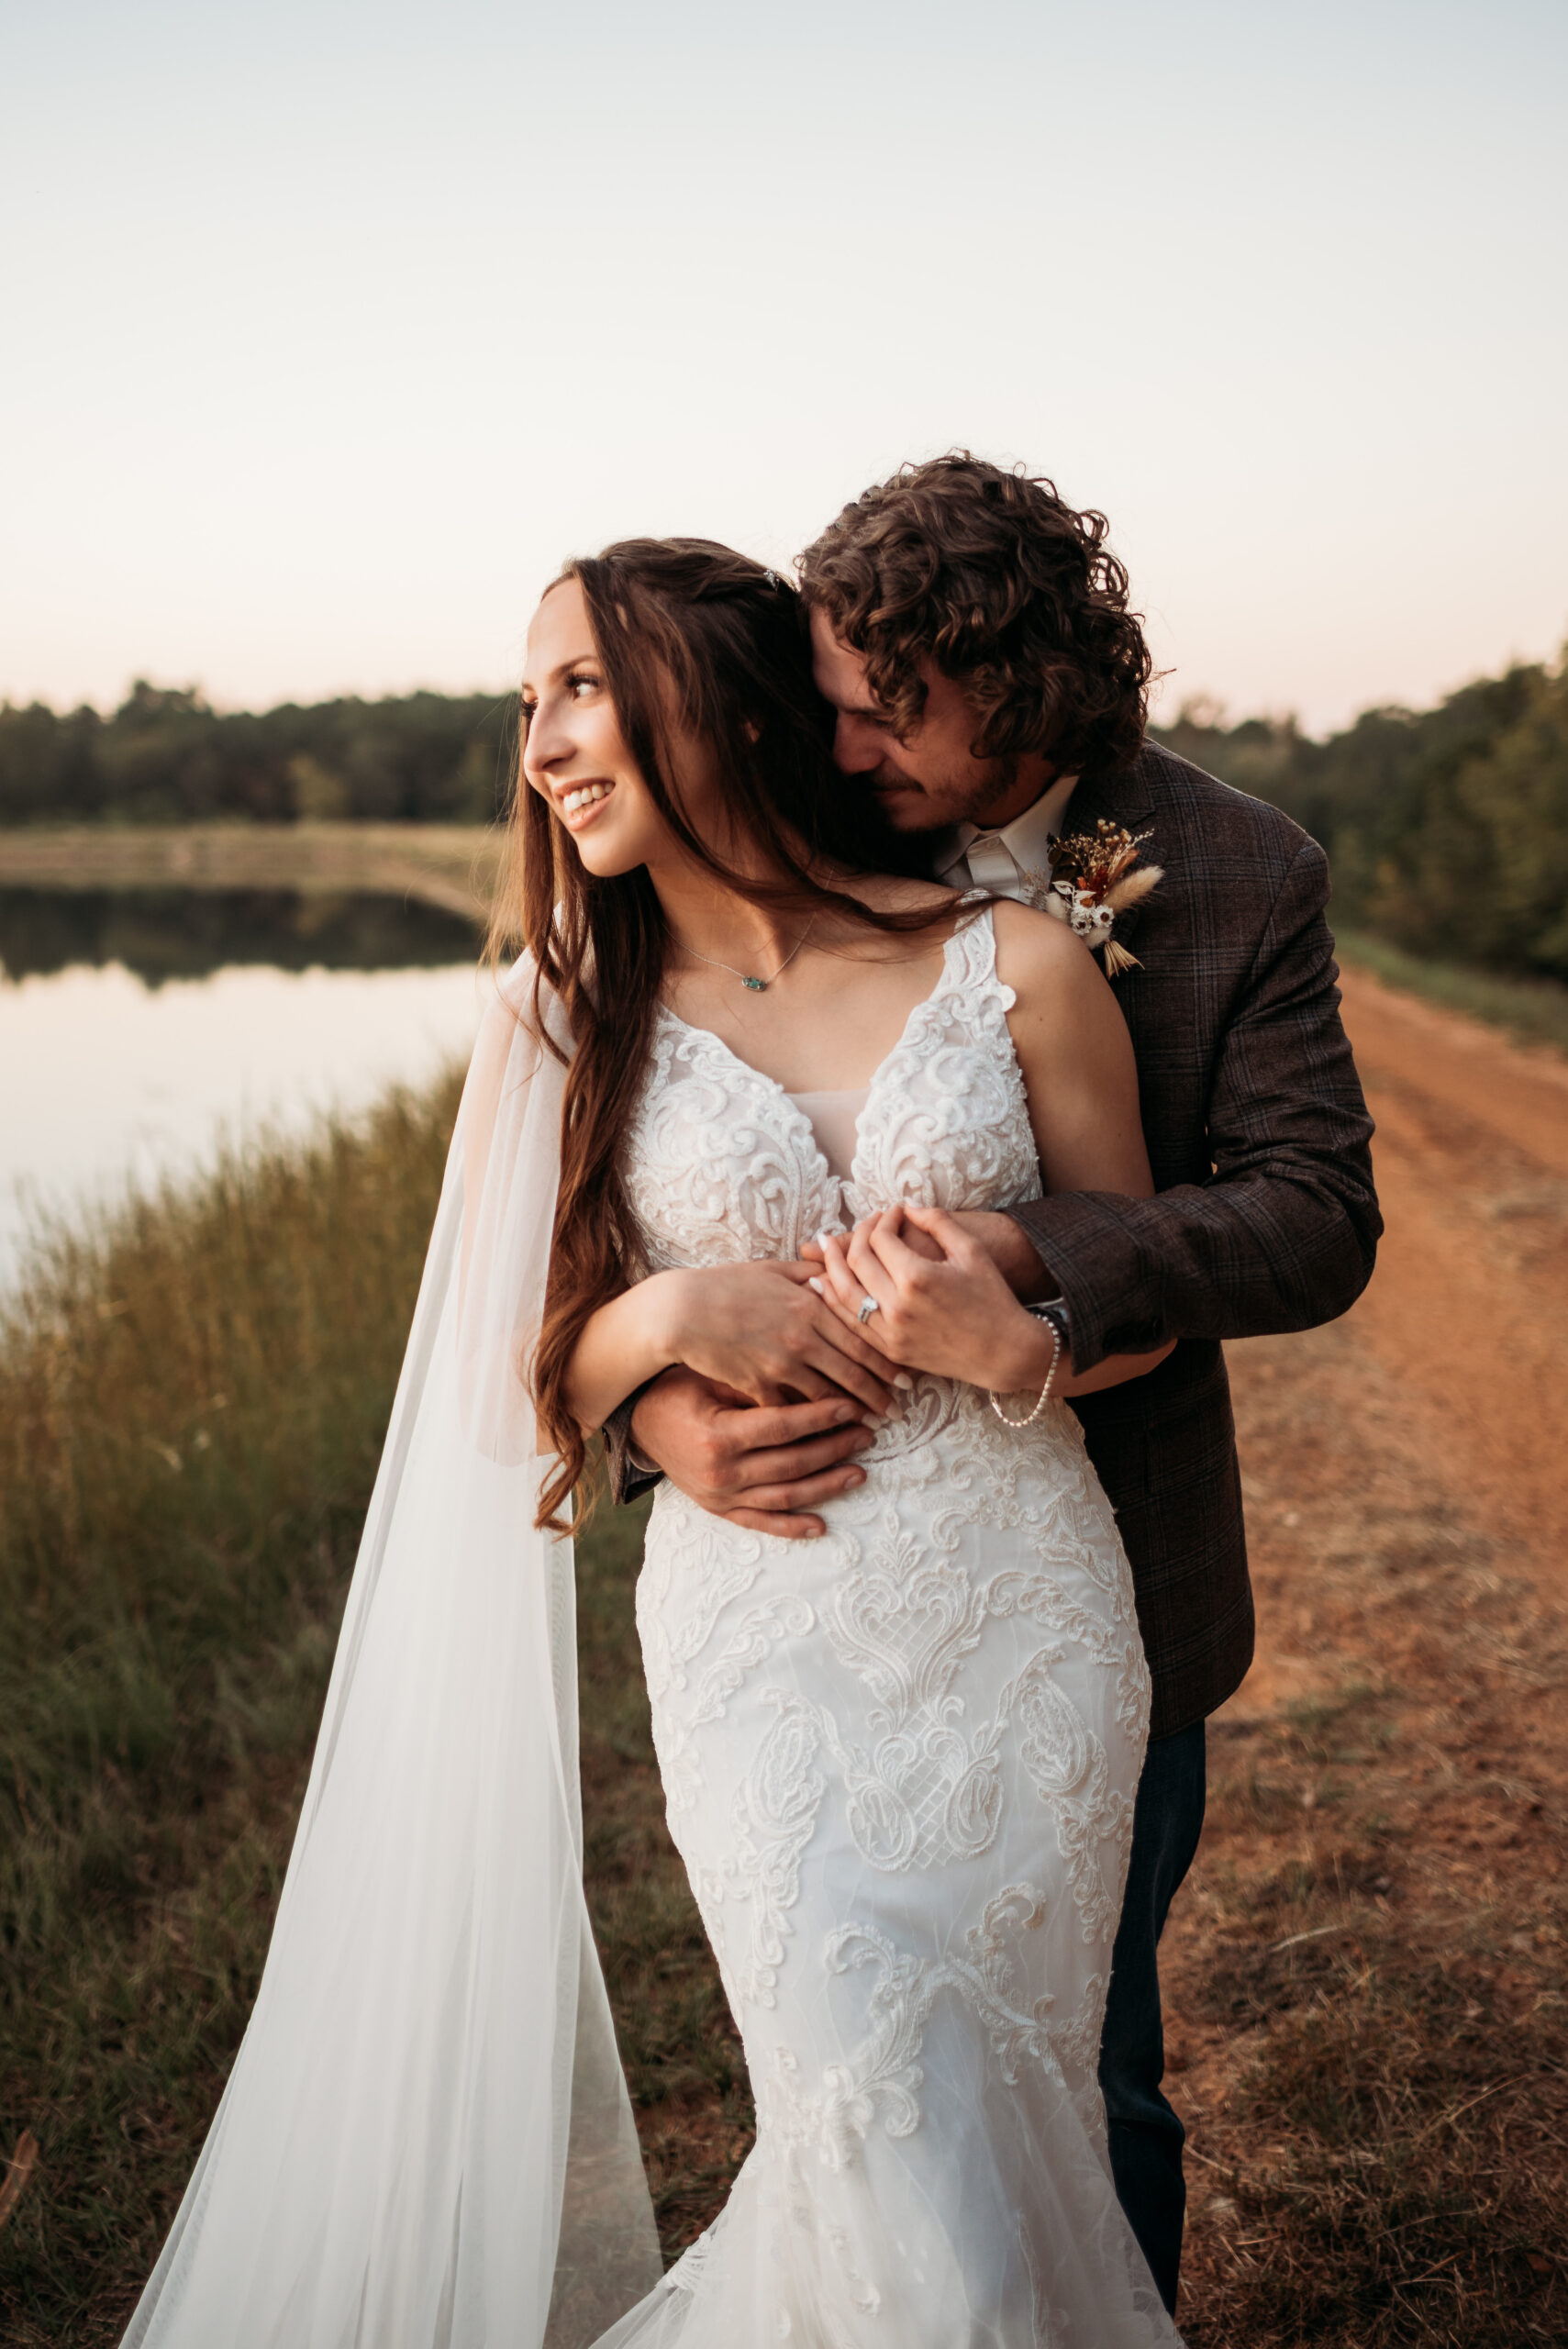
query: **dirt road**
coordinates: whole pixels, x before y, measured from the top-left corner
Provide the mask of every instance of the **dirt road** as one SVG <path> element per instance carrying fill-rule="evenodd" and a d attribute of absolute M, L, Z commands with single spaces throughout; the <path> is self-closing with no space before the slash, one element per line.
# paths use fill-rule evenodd
<path fill-rule="evenodd" d="M 1345 978 L 1345 1015 L 1378 1130 L 1373 1153 L 1388 1230 L 1373 1286 L 1351 1319 L 1356 1334 L 1379 1362 L 1425 1400 L 1441 1453 L 1433 1468 L 1481 1514 L 1522 1544 L 1549 1585 L 1568 1599 L 1568 1061 L 1546 1048 L 1520 1049 L 1493 1030 L 1388 989 L 1354 971 Z"/>
<path fill-rule="evenodd" d="M 1163 1948 L 1171 2095 L 1191 2127 L 1184 2332 L 1194 2349 L 1389 2349 L 1407 2343 L 1468 2349 L 1568 2341 L 1568 1063 L 1349 972 L 1345 1012 L 1378 1130 L 1373 1153 L 1388 1230 L 1370 1291 L 1345 1319 L 1321 1331 L 1229 1347 L 1259 1610 L 1259 1659 L 1242 1690 L 1211 1722 L 1209 1823 Z"/>

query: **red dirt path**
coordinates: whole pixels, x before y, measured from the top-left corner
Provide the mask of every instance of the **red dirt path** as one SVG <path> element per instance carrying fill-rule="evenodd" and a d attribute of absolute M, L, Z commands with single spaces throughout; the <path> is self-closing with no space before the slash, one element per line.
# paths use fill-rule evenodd
<path fill-rule="evenodd" d="M 1374 1163 L 1387 1229 L 1373 1284 L 1349 1316 L 1324 1330 L 1229 1347 L 1259 1611 L 1259 1657 L 1244 1687 L 1211 1724 L 1209 1824 L 1163 1949 L 1172 2097 L 1190 2124 L 1191 2188 L 1184 2326 L 1193 2349 L 1295 2349 L 1296 2343 L 1481 2344 L 1568 2342 L 1568 1061 L 1393 991 L 1354 970 L 1344 976 L 1346 1019 L 1376 1125 Z M 1381 2117 L 1342 2141 L 1313 2135 L 1311 2073 L 1321 2063 Z"/>
<path fill-rule="evenodd" d="M 1545 1048 L 1523 1050 L 1485 1028 L 1391 990 L 1353 971 L 1345 975 L 1345 1015 L 1378 1130 L 1373 1152 L 1387 1230 L 1373 1286 L 1350 1319 L 1358 1341 L 1429 1408 L 1435 1476 L 1524 1547 L 1545 1586 L 1568 1600 L 1568 1061 Z"/>

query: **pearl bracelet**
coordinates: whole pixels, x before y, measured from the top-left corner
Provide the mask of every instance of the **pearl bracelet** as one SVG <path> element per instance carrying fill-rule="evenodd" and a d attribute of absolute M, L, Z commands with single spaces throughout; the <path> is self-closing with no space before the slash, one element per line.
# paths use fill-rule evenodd
<path fill-rule="evenodd" d="M 1039 1419 L 1049 1399 L 1058 1366 L 1062 1347 L 1062 1335 L 1054 1322 L 1050 1322 L 1053 1338 L 1052 1359 L 1038 1399 L 1029 1413 L 1021 1419 L 1011 1419 L 1004 1409 L 995 1390 L 989 1390 L 992 1409 L 1001 1422 L 1012 1430 L 1027 1429 Z"/>

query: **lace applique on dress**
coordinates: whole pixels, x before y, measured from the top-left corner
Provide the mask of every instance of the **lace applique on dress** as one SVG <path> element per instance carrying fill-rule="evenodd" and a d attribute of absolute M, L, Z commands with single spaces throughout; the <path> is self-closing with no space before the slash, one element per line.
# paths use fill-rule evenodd
<path fill-rule="evenodd" d="M 938 985 L 909 1014 L 902 1037 L 870 1079 L 848 1182 L 833 1175 L 806 1116 L 777 1082 L 749 1066 L 724 1041 L 659 1007 L 651 1066 L 628 1139 L 625 1184 L 651 1269 L 794 1255 L 818 1230 L 841 1229 L 898 1198 L 947 1207 L 995 1207 L 1040 1196 L 1040 1178 L 1026 1096 L 1006 1021 L 1014 996 L 996 977 L 993 925 L 986 911 L 968 920 L 947 943 Z"/>
<path fill-rule="evenodd" d="M 1111 2189 L 1095 2068 L 1150 1698 L 1126 1557 L 1073 1414 L 1058 1405 L 1026 1431 L 1001 1427 L 975 1390 L 925 1377 L 867 1453 L 864 1486 L 826 1507 L 827 1537 L 800 1543 L 745 1531 L 660 1488 L 636 1598 L 668 1811 L 743 2040 L 758 2101 L 759 2136 L 726 2209 L 700 2245 L 599 2349 L 723 2349 L 768 2339 L 828 2349 L 942 2349 L 1004 2343 L 1011 2349 L 1162 2349 L 1176 2339 Z M 899 1200 L 991 1208 L 1040 1194 L 1034 1144 L 986 908 L 950 939 L 938 981 L 870 1082 L 847 1178 L 834 1174 L 798 1107 L 716 1037 L 662 1012 L 628 1151 L 628 1191 L 651 1267 L 795 1254 L 806 1239 Z"/>

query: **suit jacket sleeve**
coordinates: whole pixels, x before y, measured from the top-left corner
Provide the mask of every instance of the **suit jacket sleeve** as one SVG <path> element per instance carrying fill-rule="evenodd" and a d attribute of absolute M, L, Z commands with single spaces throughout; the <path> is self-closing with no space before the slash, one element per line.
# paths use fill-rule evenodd
<path fill-rule="evenodd" d="M 610 1414 L 602 1430 L 606 1480 L 612 1502 L 617 1506 L 634 1501 L 662 1481 L 662 1472 L 643 1467 L 634 1456 L 631 1426 L 633 1411 L 643 1389 L 639 1388 Z"/>
<path fill-rule="evenodd" d="M 1285 874 L 1218 1049 L 1208 1098 L 1209 1180 L 1167 1187 L 1145 1202 L 1108 1194 L 1067 1193 L 1011 1210 L 1036 1246 L 1070 1310 L 1074 1367 L 1088 1370 L 1110 1353 L 1151 1350 L 1170 1340 L 1237 1338 L 1313 1327 L 1345 1311 L 1368 1282 L 1381 1230 L 1368 1148 L 1373 1130 L 1341 1022 L 1331 936 L 1327 926 L 1328 867 L 1322 850 L 1307 839 Z"/>

